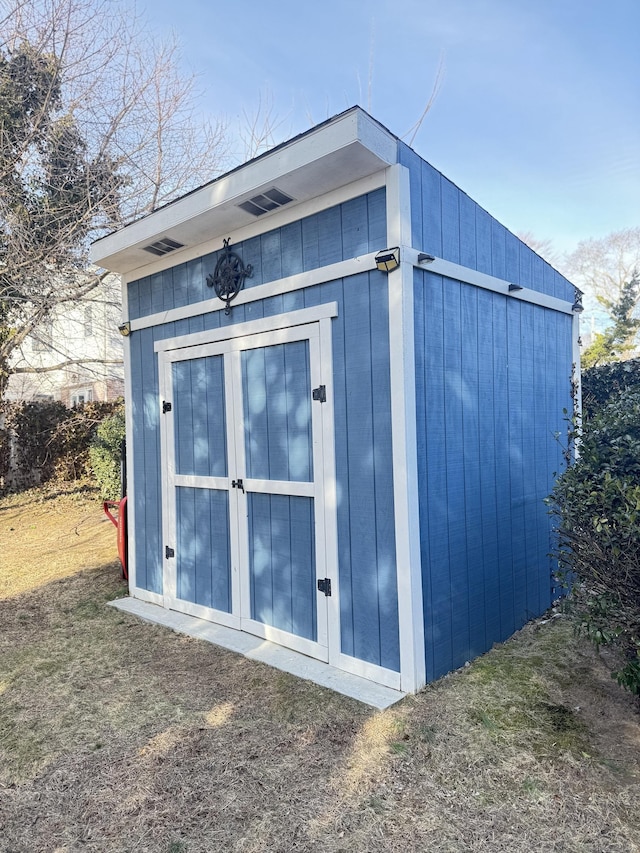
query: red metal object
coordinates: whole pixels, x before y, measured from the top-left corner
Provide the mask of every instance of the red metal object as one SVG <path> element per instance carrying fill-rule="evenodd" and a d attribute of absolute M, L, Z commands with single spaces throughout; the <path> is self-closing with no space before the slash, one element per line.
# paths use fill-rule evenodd
<path fill-rule="evenodd" d="M 122 567 L 122 577 L 128 581 L 127 551 L 127 497 L 125 496 L 119 501 L 104 501 L 103 506 L 104 512 L 116 527 L 117 531 L 117 538 L 118 552 Z M 114 516 L 110 509 L 117 509 L 117 516 Z"/>

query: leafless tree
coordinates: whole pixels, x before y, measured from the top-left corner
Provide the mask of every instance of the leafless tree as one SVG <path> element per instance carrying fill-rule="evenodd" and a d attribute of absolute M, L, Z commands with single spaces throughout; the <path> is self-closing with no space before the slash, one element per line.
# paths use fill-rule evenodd
<path fill-rule="evenodd" d="M 159 43 L 150 38 L 144 19 L 118 0 L 0 0 L 0 397 L 12 368 L 12 357 L 27 339 L 62 306 L 91 298 L 106 274 L 89 266 L 88 245 L 94 239 L 149 212 L 219 174 L 227 163 L 226 134 L 223 124 L 201 122 L 195 115 L 196 93 L 194 82 L 180 71 L 177 43 Z M 21 363 L 19 370 L 29 370 L 29 364 Z"/>
<path fill-rule="evenodd" d="M 620 302 L 625 287 L 634 277 L 634 273 L 640 272 L 640 226 L 621 229 L 602 238 L 594 238 L 581 241 L 573 252 L 566 257 L 565 266 L 570 277 L 578 286 L 594 295 L 603 307 L 610 312 L 612 307 Z"/>

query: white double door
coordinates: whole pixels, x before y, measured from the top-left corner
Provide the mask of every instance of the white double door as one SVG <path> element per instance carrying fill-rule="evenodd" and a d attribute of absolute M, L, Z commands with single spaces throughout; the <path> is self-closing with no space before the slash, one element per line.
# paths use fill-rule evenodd
<path fill-rule="evenodd" d="M 323 377 L 320 322 L 168 350 L 160 353 L 161 425 L 163 464 L 164 596 L 165 606 L 249 632 L 323 660 L 330 660 L 331 636 L 338 638 L 337 579 L 335 575 L 335 491 L 333 469 L 333 424 L 331 401 L 326 399 L 330 376 Z"/>

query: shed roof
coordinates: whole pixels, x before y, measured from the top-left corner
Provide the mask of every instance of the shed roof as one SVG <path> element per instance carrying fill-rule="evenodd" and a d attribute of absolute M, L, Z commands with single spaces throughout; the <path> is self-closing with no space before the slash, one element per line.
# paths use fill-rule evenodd
<path fill-rule="evenodd" d="M 166 238 L 187 248 L 221 236 L 255 221 L 256 216 L 239 206 L 257 195 L 275 187 L 293 199 L 292 205 L 320 196 L 347 184 L 373 174 L 397 162 L 398 150 L 396 137 L 359 107 L 355 106 L 324 122 L 121 229 L 96 241 L 92 246 L 91 255 L 93 262 L 106 269 L 121 273 L 128 273 L 149 263 L 152 256 L 145 247 Z M 179 248 L 175 253 L 176 261 L 180 252 Z"/>

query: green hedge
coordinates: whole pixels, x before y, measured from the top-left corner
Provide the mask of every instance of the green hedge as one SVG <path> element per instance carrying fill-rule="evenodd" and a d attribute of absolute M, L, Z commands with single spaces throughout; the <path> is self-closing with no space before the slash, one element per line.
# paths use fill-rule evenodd
<path fill-rule="evenodd" d="M 125 416 L 124 409 L 122 408 L 103 420 L 97 429 L 89 450 L 90 463 L 99 487 L 101 495 L 105 500 L 118 500 L 121 495 L 121 452 L 122 444 L 125 434 Z"/>
<path fill-rule="evenodd" d="M 590 368 L 582 372 L 582 397 L 583 415 L 587 419 L 594 415 L 613 398 L 622 393 L 627 393 L 640 389 L 640 359 L 631 359 L 627 361 L 611 363 Z"/>
<path fill-rule="evenodd" d="M 572 586 L 569 602 L 581 628 L 598 645 L 614 645 L 620 649 L 624 657 L 621 667 L 614 675 L 620 683 L 635 694 L 640 694 L 640 388 L 611 396 L 608 403 L 586 420 L 580 435 L 578 460 L 558 478 L 551 498 L 552 508 L 558 519 L 560 564 Z"/>
<path fill-rule="evenodd" d="M 89 448 L 99 426 L 106 417 L 124 408 L 121 400 L 114 403 L 92 402 L 70 409 L 58 402 L 3 402 L 0 407 L 0 492 L 18 491 L 55 480 L 78 480 L 91 476 Z"/>

